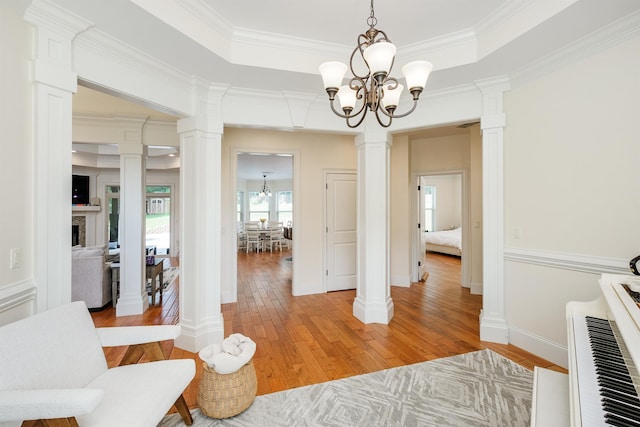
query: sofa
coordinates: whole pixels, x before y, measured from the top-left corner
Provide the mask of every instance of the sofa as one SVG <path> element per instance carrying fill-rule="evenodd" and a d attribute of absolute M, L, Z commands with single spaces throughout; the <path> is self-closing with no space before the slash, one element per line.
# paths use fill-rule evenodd
<path fill-rule="evenodd" d="M 107 248 L 105 244 L 91 247 L 79 247 L 77 246 L 72 248 L 72 301 L 84 301 L 89 309 L 97 309 L 102 308 L 112 301 L 111 270 L 111 264 L 106 261 Z"/>

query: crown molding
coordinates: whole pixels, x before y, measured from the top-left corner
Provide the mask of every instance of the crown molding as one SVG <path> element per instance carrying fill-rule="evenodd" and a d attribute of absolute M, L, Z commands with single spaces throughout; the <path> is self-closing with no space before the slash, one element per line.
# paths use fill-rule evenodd
<path fill-rule="evenodd" d="M 85 30 L 93 25 L 93 23 L 59 6 L 48 0 L 34 0 L 25 11 L 24 18 L 27 22 L 53 30 L 69 39 L 73 39 L 76 35 Z"/>

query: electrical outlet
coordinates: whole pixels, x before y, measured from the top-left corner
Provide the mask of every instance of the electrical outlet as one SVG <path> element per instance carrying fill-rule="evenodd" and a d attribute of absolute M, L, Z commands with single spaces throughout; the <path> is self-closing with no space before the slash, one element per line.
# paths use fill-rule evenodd
<path fill-rule="evenodd" d="M 15 269 L 20 267 L 21 261 L 21 256 L 20 249 L 18 248 L 11 248 L 10 251 L 10 263 L 9 268 L 11 269 Z"/>

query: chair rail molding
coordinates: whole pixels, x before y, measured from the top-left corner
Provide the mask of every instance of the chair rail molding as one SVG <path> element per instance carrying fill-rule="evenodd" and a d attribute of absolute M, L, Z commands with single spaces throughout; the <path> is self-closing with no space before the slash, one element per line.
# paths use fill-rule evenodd
<path fill-rule="evenodd" d="M 506 261 L 510 261 L 567 270 L 597 274 L 607 273 L 616 274 L 630 274 L 628 260 L 578 254 L 510 247 L 506 247 L 504 252 Z"/>

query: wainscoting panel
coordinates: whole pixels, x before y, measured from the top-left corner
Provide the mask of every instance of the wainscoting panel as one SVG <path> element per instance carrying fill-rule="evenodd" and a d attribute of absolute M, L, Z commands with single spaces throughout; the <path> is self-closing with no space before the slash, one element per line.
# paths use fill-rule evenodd
<path fill-rule="evenodd" d="M 32 280 L 20 282 L 3 287 L 0 291 L 0 326 L 33 315 L 36 310 L 36 290 L 35 283 Z"/>

